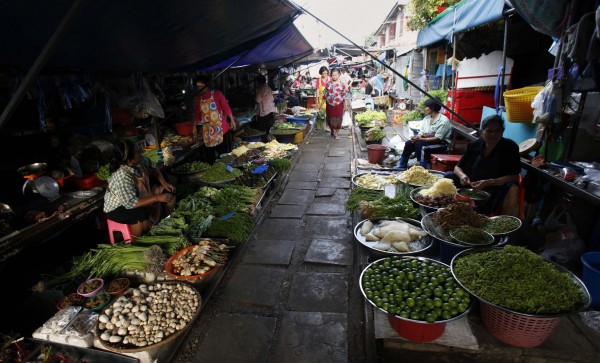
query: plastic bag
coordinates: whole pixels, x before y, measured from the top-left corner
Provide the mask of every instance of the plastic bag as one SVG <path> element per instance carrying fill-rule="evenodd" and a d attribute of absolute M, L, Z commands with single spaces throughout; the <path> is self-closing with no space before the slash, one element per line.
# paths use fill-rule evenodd
<path fill-rule="evenodd" d="M 533 108 L 533 123 L 546 123 L 553 122 L 556 114 L 555 102 L 553 90 L 554 89 L 554 85 L 552 81 L 548 81 L 543 89 L 536 95 L 531 103 L 531 107 Z"/>
<path fill-rule="evenodd" d="M 586 325 L 600 333 L 600 311 L 587 311 L 579 313 L 579 314 L 582 320 Z"/>
<path fill-rule="evenodd" d="M 559 204 L 552 211 L 548 217 L 542 229 L 545 233 L 545 243 L 541 250 L 540 255 L 549 260 L 564 265 L 576 262 L 586 248 L 585 243 L 577 234 L 577 229 L 572 219 L 569 214 L 565 205 Z"/>
<path fill-rule="evenodd" d="M 134 112 L 137 117 L 143 119 L 153 116 L 161 118 L 164 118 L 164 112 L 162 107 L 158 99 L 151 91 L 146 79 L 144 77 L 141 81 L 140 90 L 139 101 L 135 107 Z"/>
<path fill-rule="evenodd" d="M 343 118 L 341 126 L 343 128 L 347 128 L 351 126 L 352 124 L 352 118 L 349 112 L 347 111 L 343 113 Z"/>

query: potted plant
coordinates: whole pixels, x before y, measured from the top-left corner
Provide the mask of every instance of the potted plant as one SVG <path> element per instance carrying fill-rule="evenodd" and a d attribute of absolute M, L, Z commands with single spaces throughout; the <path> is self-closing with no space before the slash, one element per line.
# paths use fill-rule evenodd
<path fill-rule="evenodd" d="M 387 136 L 386 132 L 381 129 L 381 128 L 377 127 L 373 127 L 366 131 L 365 136 L 365 140 L 367 144 L 380 144 L 382 139 Z"/>

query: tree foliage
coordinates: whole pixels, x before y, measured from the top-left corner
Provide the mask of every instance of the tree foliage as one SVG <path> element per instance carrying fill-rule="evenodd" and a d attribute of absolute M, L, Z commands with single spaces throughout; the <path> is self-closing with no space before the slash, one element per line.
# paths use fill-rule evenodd
<path fill-rule="evenodd" d="M 411 0 L 409 4 L 409 8 L 412 13 L 409 25 L 409 30 L 421 30 L 433 19 L 438 15 L 438 7 L 444 7 L 451 6 L 461 1 L 459 0 Z"/>

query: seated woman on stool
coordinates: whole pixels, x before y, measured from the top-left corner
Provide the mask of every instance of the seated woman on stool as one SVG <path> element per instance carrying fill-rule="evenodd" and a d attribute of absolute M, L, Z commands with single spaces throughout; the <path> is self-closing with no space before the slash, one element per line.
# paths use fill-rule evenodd
<path fill-rule="evenodd" d="M 149 159 L 143 156 L 130 140 L 120 142 L 119 148 L 121 158 L 117 162 L 111 163 L 110 169 L 111 174 L 104 200 L 104 209 L 107 219 L 124 224 L 129 224 L 133 235 L 140 236 L 148 231 L 154 223 L 158 223 L 162 217 L 169 215 L 175 206 L 175 187 L 165 180 L 159 169 L 153 168 Z M 161 185 L 150 185 L 150 175 L 155 178 Z"/>
<path fill-rule="evenodd" d="M 444 144 L 446 145 L 450 143 L 451 127 L 448 118 L 440 113 L 441 106 L 430 98 L 425 101 L 425 114 L 427 115 L 422 121 L 420 133 L 405 143 L 404 149 L 399 162 L 398 167 L 402 169 L 406 169 L 410 155 L 415 152 L 417 160 L 423 167 L 427 167 L 427 160 L 421 160 L 421 150 L 423 146 L 437 144 Z"/>
<path fill-rule="evenodd" d="M 485 204 L 480 206 L 479 212 L 488 214 L 499 212 L 504 215 L 518 216 L 518 178 L 521 168 L 518 144 L 513 141 L 503 137 L 504 121 L 500 116 L 494 115 L 484 119 L 481 123 L 482 138 L 469 143 L 465 152 L 452 172 L 447 173 L 446 177 L 452 178 L 456 186 L 484 190 L 492 195 Z"/>

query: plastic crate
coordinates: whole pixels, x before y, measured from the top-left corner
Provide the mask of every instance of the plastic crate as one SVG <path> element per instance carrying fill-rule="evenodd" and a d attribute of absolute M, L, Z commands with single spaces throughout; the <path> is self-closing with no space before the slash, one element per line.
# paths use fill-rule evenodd
<path fill-rule="evenodd" d="M 533 348 L 543 344 L 546 339 L 551 335 L 558 325 L 561 319 L 560 317 L 537 317 L 515 313 L 496 307 L 481 300 L 481 319 L 487 331 L 497 339 L 507 344 L 518 347 L 529 348 Z"/>
<path fill-rule="evenodd" d="M 479 125 L 482 117 L 483 105 L 491 108 L 495 108 L 494 92 L 490 92 L 469 90 L 456 90 L 454 91 L 449 91 L 448 97 L 451 98 L 454 96 L 454 106 L 453 110 L 471 124 Z M 463 124 L 462 120 L 456 118 L 456 122 Z M 452 102 L 448 102 L 447 106 L 452 108 Z M 452 118 L 452 115 L 447 115 L 451 118 Z"/>
<path fill-rule="evenodd" d="M 456 166 L 462 155 L 443 154 L 431 154 L 431 169 L 434 170 L 445 172 L 454 170 L 455 165 Z"/>

